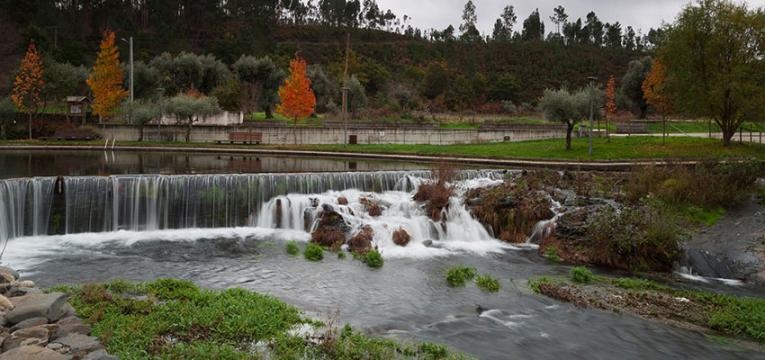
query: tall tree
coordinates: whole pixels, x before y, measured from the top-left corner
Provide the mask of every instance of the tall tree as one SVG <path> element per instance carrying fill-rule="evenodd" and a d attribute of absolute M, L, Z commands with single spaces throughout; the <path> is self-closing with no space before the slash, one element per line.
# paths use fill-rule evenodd
<path fill-rule="evenodd" d="M 562 5 L 558 5 L 553 11 L 554 15 L 549 17 L 551 21 L 556 24 L 557 32 L 560 36 L 561 32 L 561 26 L 566 24 L 567 20 L 569 16 L 566 14 L 565 9 Z"/>
<path fill-rule="evenodd" d="M 617 107 L 616 97 L 617 87 L 615 76 L 611 75 L 608 80 L 605 92 L 605 114 L 606 136 L 610 142 L 609 134 L 608 119 L 616 116 L 618 108 Z"/>
<path fill-rule="evenodd" d="M 680 110 L 690 115 L 703 116 L 713 119 L 722 130 L 724 145 L 730 145 L 733 136 L 749 114 L 759 116 L 765 111 L 765 64 L 763 57 L 765 26 L 765 13 L 761 9 L 749 10 L 746 5 L 724 0 L 701 0 L 697 4 L 686 6 L 669 32 L 659 53 L 667 68 L 667 89 L 672 96 L 673 104 Z"/>
<path fill-rule="evenodd" d="M 515 15 L 515 11 L 513 5 L 509 5 L 504 8 L 500 18 L 497 19 L 494 26 L 492 37 L 494 41 L 507 42 L 511 40 L 513 35 L 513 28 L 517 20 L 517 16 Z"/>
<path fill-rule="evenodd" d="M 316 98 L 311 88 L 311 82 L 307 75 L 307 62 L 298 56 L 290 62 L 290 74 L 278 91 L 279 97 L 281 101 L 277 108 L 277 112 L 289 118 L 293 119 L 295 129 L 299 119 L 303 119 L 311 115 L 314 111 L 316 103 Z"/>
<path fill-rule="evenodd" d="M 622 31 L 621 24 L 618 22 L 612 24 L 608 22 L 605 26 L 605 31 L 604 42 L 605 46 L 612 48 L 618 48 L 622 47 Z"/>
<path fill-rule="evenodd" d="M 119 61 L 119 53 L 115 43 L 115 33 L 107 29 L 103 34 L 103 39 L 100 45 L 100 50 L 95 64 L 87 80 L 87 83 L 93 94 L 93 100 L 92 104 L 93 112 L 98 115 L 100 120 L 113 114 L 123 99 L 127 96 L 127 92 L 123 87 L 123 73 Z"/>
<path fill-rule="evenodd" d="M 475 5 L 472 0 L 468 0 L 463 10 L 462 18 L 462 22 L 459 28 L 461 33 L 460 38 L 462 41 L 469 42 L 476 42 L 481 41 L 481 36 L 476 26 L 477 18 Z"/>
<path fill-rule="evenodd" d="M 604 26 L 603 24 L 596 15 L 594 11 L 592 11 L 586 15 L 586 23 L 585 27 L 587 35 L 587 42 L 598 47 L 602 45 L 603 41 L 604 30 Z"/>
<path fill-rule="evenodd" d="M 671 100 L 667 95 L 665 91 L 665 85 L 667 76 L 665 67 L 663 61 L 660 59 L 654 59 L 652 63 L 651 68 L 646 77 L 642 85 L 643 93 L 647 103 L 655 108 L 662 115 L 663 129 L 663 141 L 666 141 L 666 137 L 667 133 L 666 128 L 666 115 L 671 112 Z"/>
<path fill-rule="evenodd" d="M 637 113 L 642 120 L 646 117 L 648 106 L 643 93 L 642 86 L 647 74 L 650 70 L 652 61 L 650 57 L 644 57 L 643 59 L 631 61 L 625 74 L 621 80 L 621 84 L 619 90 L 621 97 L 626 101 L 628 106 L 632 108 L 633 112 Z"/>
<path fill-rule="evenodd" d="M 544 39 L 545 28 L 543 23 L 540 17 L 539 10 L 535 9 L 525 21 L 524 19 L 523 28 L 522 39 L 526 41 L 534 41 L 538 40 L 540 41 Z"/>
<path fill-rule="evenodd" d="M 28 138 L 32 140 L 32 114 L 38 109 L 42 102 L 41 94 L 45 85 L 43 64 L 36 47 L 34 43 L 30 43 L 28 47 L 25 55 L 21 62 L 19 70 L 15 79 L 11 95 L 11 100 L 18 110 L 27 114 L 28 118 Z"/>
<path fill-rule="evenodd" d="M 187 143 L 191 141 L 191 133 L 194 123 L 198 122 L 201 117 L 212 115 L 221 112 L 216 98 L 204 96 L 196 90 L 192 89 L 184 93 L 173 97 L 168 102 L 166 111 L 171 114 L 175 115 L 179 124 L 185 124 L 186 128 L 185 139 Z"/>

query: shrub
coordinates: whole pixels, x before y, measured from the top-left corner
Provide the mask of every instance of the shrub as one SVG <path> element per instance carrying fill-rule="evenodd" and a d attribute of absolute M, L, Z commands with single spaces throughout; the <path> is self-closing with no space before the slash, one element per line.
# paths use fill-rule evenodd
<path fill-rule="evenodd" d="M 575 267 L 571 269 L 570 274 L 573 281 L 577 283 L 584 284 L 591 282 L 593 278 L 593 273 L 589 269 L 585 267 L 579 266 L 580 267 Z"/>
<path fill-rule="evenodd" d="M 341 250 L 337 254 L 338 259 L 345 259 L 346 257 L 346 256 L 345 252 Z"/>
<path fill-rule="evenodd" d="M 474 279 L 477 273 L 476 269 L 474 267 L 460 266 L 455 267 L 451 268 L 447 271 L 446 279 L 449 286 L 455 287 L 464 286 L 467 281 Z"/>
<path fill-rule="evenodd" d="M 557 247 L 553 246 L 549 246 L 549 247 L 545 249 L 545 257 L 549 260 L 553 262 L 561 262 L 561 259 L 558 254 L 558 250 Z"/>
<path fill-rule="evenodd" d="M 374 268 L 379 268 L 383 266 L 384 261 L 380 253 L 376 250 L 372 250 L 372 251 L 367 252 L 364 258 L 364 261 L 369 267 Z"/>
<path fill-rule="evenodd" d="M 432 220 L 437 221 L 441 220 L 441 214 L 444 209 L 448 207 L 450 198 L 454 195 L 455 188 L 447 183 L 456 176 L 456 170 L 448 165 L 441 165 L 435 172 L 435 179 L 422 183 L 417 190 L 412 200 L 425 203 L 425 207 L 428 215 Z"/>
<path fill-rule="evenodd" d="M 299 254 L 300 252 L 299 246 L 298 246 L 297 242 L 293 241 L 291 241 L 286 244 L 286 248 L 285 249 L 288 255 L 295 256 Z"/>
<path fill-rule="evenodd" d="M 500 289 L 500 284 L 498 280 L 488 275 L 481 275 L 476 278 L 476 285 L 481 289 L 485 291 L 492 292 L 498 292 Z"/>
<path fill-rule="evenodd" d="M 544 276 L 536 279 L 532 279 L 528 281 L 529 288 L 536 293 L 541 293 L 540 288 L 540 286 L 545 285 L 552 285 L 553 283 L 552 279 Z"/>
<path fill-rule="evenodd" d="M 317 262 L 323 260 L 323 255 L 324 249 L 320 245 L 314 244 L 308 244 L 304 250 L 304 256 L 306 260 Z"/>

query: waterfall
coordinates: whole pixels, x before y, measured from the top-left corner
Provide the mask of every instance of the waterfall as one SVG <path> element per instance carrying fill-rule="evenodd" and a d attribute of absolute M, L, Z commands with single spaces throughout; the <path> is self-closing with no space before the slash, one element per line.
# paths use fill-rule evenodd
<path fill-rule="evenodd" d="M 361 173 L 250 174 L 240 175 L 119 175 L 104 177 L 64 177 L 63 194 L 54 194 L 55 178 L 10 179 L 0 181 L 0 241 L 31 235 L 92 233 L 126 230 L 137 231 L 195 228 L 224 228 L 248 226 L 266 226 L 274 228 L 309 230 L 314 214 L 305 211 L 318 201 L 329 201 L 329 191 L 355 191 L 403 197 L 400 202 L 391 206 L 401 218 L 415 210 L 410 200 L 403 201 L 404 195 L 414 190 L 422 180 L 432 176 L 428 171 L 392 171 Z M 488 181 L 504 177 L 501 171 L 466 170 L 458 173 L 458 181 Z M 408 222 L 412 230 L 426 238 L 434 229 Z M 455 222 L 464 221 L 463 217 L 470 214 L 450 213 Z M 438 238 L 456 236 L 457 226 Z M 277 212 L 276 203 L 281 203 L 281 207 Z M 468 234 L 481 237 L 485 234 Z"/>

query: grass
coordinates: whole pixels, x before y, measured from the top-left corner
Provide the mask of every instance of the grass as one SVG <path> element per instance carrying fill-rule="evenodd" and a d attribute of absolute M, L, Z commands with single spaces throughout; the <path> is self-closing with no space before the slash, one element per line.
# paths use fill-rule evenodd
<path fill-rule="evenodd" d="M 555 283 L 553 279 L 549 277 L 543 276 L 541 277 L 536 278 L 532 279 L 529 279 L 528 284 L 529 288 L 534 292 L 538 294 L 541 293 L 540 288 L 540 286 L 545 285 L 552 285 Z"/>
<path fill-rule="evenodd" d="M 364 262 L 371 268 L 381 268 L 383 265 L 384 261 L 380 253 L 376 250 L 372 250 L 372 251 L 367 252 L 365 256 L 364 257 Z"/>
<path fill-rule="evenodd" d="M 303 253 L 305 258 L 310 261 L 317 262 L 323 260 L 323 256 L 324 248 L 319 245 L 311 243 L 306 246 Z"/>
<path fill-rule="evenodd" d="M 288 254 L 292 256 L 296 256 L 300 253 L 300 249 L 296 241 L 291 241 L 286 244 L 285 250 Z"/>
<path fill-rule="evenodd" d="M 593 275 L 592 271 L 587 268 L 582 266 L 578 266 L 571 269 L 570 274 L 571 280 L 575 282 L 575 283 L 584 284 L 590 283 L 593 279 L 594 275 Z"/>
<path fill-rule="evenodd" d="M 481 275 L 476 278 L 476 283 L 477 287 L 485 291 L 490 292 L 498 292 L 500 289 L 500 284 L 498 280 L 488 275 Z"/>
<path fill-rule="evenodd" d="M 618 278 L 611 281 L 615 286 L 625 289 L 632 290 L 669 290 L 669 287 L 657 283 L 653 281 L 640 278 Z"/>
<path fill-rule="evenodd" d="M 456 266 L 447 270 L 446 280 L 449 286 L 454 287 L 460 287 L 465 285 L 467 281 L 473 280 L 477 274 L 477 270 L 473 267 L 461 266 Z"/>
<path fill-rule="evenodd" d="M 594 139 L 594 156 L 589 157 L 586 137 L 573 139 L 573 150 L 566 151 L 564 139 L 537 140 L 533 141 L 478 144 L 442 145 L 396 145 L 374 144 L 344 145 L 306 145 L 300 146 L 288 145 L 237 146 L 206 143 L 159 142 L 120 142 L 119 145 L 132 146 L 161 147 L 165 146 L 180 147 L 197 147 L 235 149 L 239 148 L 252 149 L 271 149 L 368 153 L 467 157 L 505 159 L 535 159 L 539 160 L 604 161 L 651 159 L 691 159 L 714 158 L 753 158 L 765 160 L 765 145 L 753 144 L 735 144 L 729 147 L 723 147 L 721 141 L 713 139 L 681 137 L 670 137 L 664 145 L 660 137 L 646 136 L 634 136 L 630 137 L 615 137 L 609 142 L 601 138 Z M 103 146 L 103 141 L 77 142 L 52 142 L 14 140 L 10 141 L 0 141 L 0 145 L 80 145 Z"/>
<path fill-rule="evenodd" d="M 551 246 L 546 249 L 545 250 L 545 256 L 548 260 L 556 263 L 561 262 L 561 259 L 558 254 L 558 250 L 555 246 Z"/>
<path fill-rule="evenodd" d="M 681 215 L 694 223 L 709 226 L 713 226 L 726 214 L 726 210 L 721 207 L 713 209 L 708 209 L 695 206 L 685 206 L 678 209 Z"/>
<path fill-rule="evenodd" d="M 283 359 L 309 358 L 314 359 L 381 359 L 396 358 L 419 359 L 461 359 L 465 356 L 452 353 L 442 345 L 428 344 L 412 345 L 400 344 L 391 340 L 370 337 L 347 326 L 340 331 L 331 327 L 321 336 L 323 340 L 318 343 L 290 334 L 290 330 L 307 325 L 319 330 L 321 323 L 302 316 L 298 309 L 273 297 L 239 289 L 219 291 L 204 290 L 187 281 L 170 279 L 161 279 L 153 282 L 136 284 L 120 281 L 104 284 L 92 284 L 80 286 L 61 286 L 51 289 L 69 294 L 71 303 L 79 316 L 93 327 L 93 335 L 98 337 L 110 353 L 122 359 L 256 359 L 260 358 Z M 263 343 L 264 347 L 255 347 L 255 343 Z"/>

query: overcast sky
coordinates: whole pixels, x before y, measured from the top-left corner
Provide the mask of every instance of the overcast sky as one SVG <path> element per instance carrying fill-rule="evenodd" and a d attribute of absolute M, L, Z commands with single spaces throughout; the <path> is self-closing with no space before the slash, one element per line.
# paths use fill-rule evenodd
<path fill-rule="evenodd" d="M 473 0 L 477 8 L 479 30 L 485 34 L 491 34 L 494 23 L 506 5 L 514 5 L 518 21 L 515 29 L 520 31 L 524 19 L 535 9 L 539 8 L 547 33 L 554 28 L 549 18 L 554 8 L 561 4 L 569 15 L 569 19 L 585 18 L 587 13 L 594 10 L 602 22 L 621 22 L 623 29 L 630 25 L 637 29 L 643 29 L 645 34 L 651 27 L 657 28 L 664 22 L 671 23 L 689 0 Z M 383 10 L 390 8 L 400 17 L 405 14 L 413 17 L 412 26 L 424 29 L 444 29 L 450 24 L 459 27 L 462 11 L 467 0 L 377 0 Z M 750 0 L 746 2 L 751 6 L 765 6 L 765 0 Z"/>

